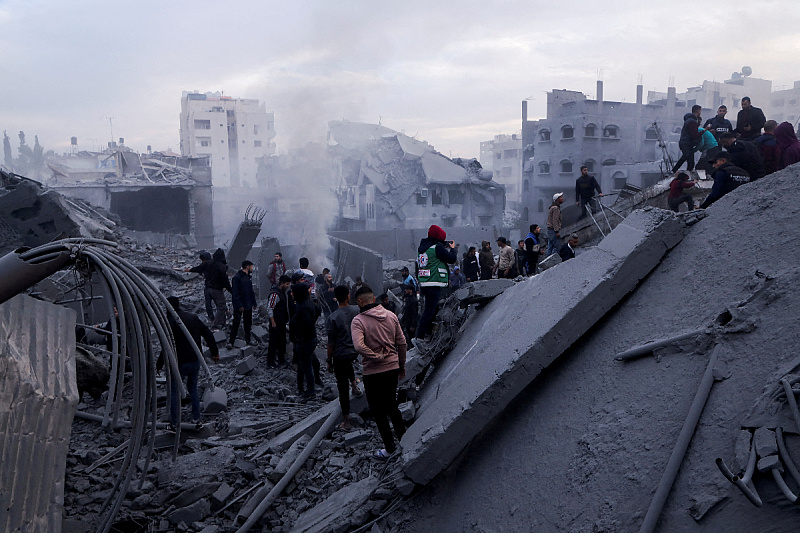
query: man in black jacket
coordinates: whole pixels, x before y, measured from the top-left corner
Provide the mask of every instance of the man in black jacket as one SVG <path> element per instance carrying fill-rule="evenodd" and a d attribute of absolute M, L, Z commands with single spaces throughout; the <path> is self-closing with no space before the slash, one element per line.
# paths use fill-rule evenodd
<path fill-rule="evenodd" d="M 358 307 L 349 303 L 349 287 L 342 285 L 334 287 L 334 292 L 338 308 L 327 317 L 327 370 L 335 374 L 340 404 L 344 420 L 338 427 L 345 430 L 350 430 L 350 390 L 356 396 L 360 396 L 364 393 L 358 388 L 353 365 L 358 356 L 353 344 L 351 332 L 351 324 L 353 319 L 360 311 Z"/>
<path fill-rule="evenodd" d="M 211 329 L 223 329 L 226 321 L 227 307 L 224 290 L 231 291 L 231 285 L 227 273 L 227 265 L 224 251 L 220 247 L 213 253 L 211 266 L 208 269 L 208 289 L 216 307 L 216 312 Z"/>
<path fill-rule="evenodd" d="M 730 163 L 730 155 L 724 151 L 716 155 L 711 162 L 715 170 L 713 175 L 714 181 L 711 192 L 699 207 L 705 209 L 729 192 L 750 181 L 750 177 L 746 171 Z"/>
<path fill-rule="evenodd" d="M 190 397 L 192 410 L 192 419 L 198 429 L 203 428 L 200 419 L 199 394 L 197 388 L 200 364 L 188 338 L 173 317 L 168 313 L 167 318 L 173 334 L 180 376 L 173 376 L 173 382 L 171 388 L 171 399 L 170 422 L 173 429 L 178 426 L 180 415 L 180 400 L 178 396 L 178 380 L 186 378 L 186 385 Z M 179 299 L 175 297 L 169 297 L 168 301 L 182 321 L 198 348 L 202 347 L 201 339 L 205 340 L 214 361 L 219 361 L 219 351 L 212 333 L 197 315 L 181 310 Z"/>
<path fill-rule="evenodd" d="M 703 131 L 700 127 L 702 107 L 699 105 L 693 105 L 691 113 L 684 114 L 684 121 L 679 140 L 679 145 L 682 155 L 671 171 L 674 175 L 683 163 L 687 162 L 687 171 L 694 171 L 694 154 L 697 146 L 700 142 Z M 710 130 L 712 126 L 708 126 L 704 129 Z"/>
<path fill-rule="evenodd" d="M 297 305 L 294 315 L 290 321 L 290 338 L 294 346 L 297 369 L 298 392 L 303 395 L 304 401 L 316 399 L 314 384 L 322 385 L 319 377 L 315 379 L 313 361 L 316 357 L 314 351 L 318 342 L 315 325 L 320 313 L 310 298 L 308 283 L 298 282 L 292 285 L 292 294 Z"/>
<path fill-rule="evenodd" d="M 730 163 L 743 169 L 748 173 L 752 181 L 762 178 L 766 175 L 766 169 L 759 148 L 752 142 L 736 139 L 734 133 L 727 133 L 720 136 L 720 140 L 722 145 L 729 154 Z"/>
<path fill-rule="evenodd" d="M 762 110 L 751 105 L 751 100 L 749 96 L 744 96 L 741 101 L 742 108 L 737 115 L 737 126 L 734 131 L 739 134 L 741 140 L 748 141 L 752 141 L 761 135 L 761 131 L 766 121 L 766 118 Z"/>
<path fill-rule="evenodd" d="M 526 237 L 525 242 L 525 248 L 528 255 L 528 275 L 534 275 L 538 273 L 538 264 L 540 257 L 545 253 L 540 243 L 540 236 L 541 230 L 540 226 L 536 224 L 532 224 L 529 228 L 529 232 Z"/>
<path fill-rule="evenodd" d="M 462 265 L 462 270 L 467 282 L 471 282 L 478 281 L 479 277 L 479 270 L 478 259 L 476 255 L 476 249 L 474 246 L 470 246 L 468 250 L 464 255 Z"/>
<path fill-rule="evenodd" d="M 269 368 L 275 368 L 279 365 L 285 365 L 286 343 L 286 327 L 289 323 L 290 317 L 289 299 L 288 294 L 290 283 L 290 278 L 286 275 L 281 275 L 278 280 L 278 284 L 272 288 L 268 300 L 267 309 L 270 323 L 269 326 L 269 344 L 267 356 L 267 360 Z"/>
<path fill-rule="evenodd" d="M 725 118 L 727 113 L 727 107 L 724 105 L 720 105 L 716 115 L 710 119 L 708 119 L 704 125 L 704 129 L 710 129 L 715 138 L 719 141 L 720 136 L 725 133 L 733 132 L 733 127 L 730 121 Z"/>
<path fill-rule="evenodd" d="M 251 275 L 254 269 L 253 263 L 248 260 L 242 261 L 242 268 L 234 276 L 231 285 L 232 302 L 233 310 L 233 320 L 228 348 L 231 348 L 236 339 L 240 323 L 243 318 L 243 325 L 245 341 L 248 345 L 251 344 L 252 313 L 257 305 L 255 294 L 253 288 Z"/>
<path fill-rule="evenodd" d="M 575 248 L 578 243 L 578 236 L 576 233 L 572 233 L 569 238 L 567 242 L 563 245 L 559 251 L 559 255 L 563 261 L 561 262 L 566 261 L 570 259 L 575 258 Z"/>
<path fill-rule="evenodd" d="M 212 255 L 206 251 L 203 251 L 199 254 L 200 264 L 194 267 L 188 267 L 184 269 L 184 272 L 200 273 L 204 278 L 204 292 L 205 306 L 209 322 L 213 322 L 215 316 L 214 312 L 214 308 L 212 304 L 213 300 L 211 293 L 209 290 L 210 272 L 210 268 L 212 264 Z"/>
<path fill-rule="evenodd" d="M 581 176 L 576 181 L 575 191 L 576 205 L 581 205 L 581 214 L 579 219 L 585 218 L 587 215 L 586 205 L 588 204 L 593 213 L 597 212 L 592 202 L 596 191 L 600 197 L 604 196 L 599 185 L 594 176 L 590 175 L 587 166 L 580 166 Z"/>

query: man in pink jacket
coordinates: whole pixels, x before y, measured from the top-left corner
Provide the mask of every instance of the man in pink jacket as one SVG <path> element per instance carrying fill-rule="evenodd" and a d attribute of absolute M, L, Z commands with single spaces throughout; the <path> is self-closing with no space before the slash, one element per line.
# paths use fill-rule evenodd
<path fill-rule="evenodd" d="M 374 452 L 373 456 L 380 459 L 388 459 L 396 449 L 389 423 L 390 418 L 396 436 L 399 442 L 406 430 L 397 405 L 397 382 L 405 377 L 406 348 L 407 344 L 397 316 L 376 302 L 372 289 L 365 285 L 356 290 L 356 300 L 361 312 L 353 318 L 351 325 L 352 338 L 355 349 L 362 357 L 364 387 L 369 405 L 385 447 Z"/>

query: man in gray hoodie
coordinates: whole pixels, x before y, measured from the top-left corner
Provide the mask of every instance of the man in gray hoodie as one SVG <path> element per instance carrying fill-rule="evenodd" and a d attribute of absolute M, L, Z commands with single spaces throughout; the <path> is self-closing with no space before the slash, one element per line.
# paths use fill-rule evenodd
<path fill-rule="evenodd" d="M 407 343 L 396 315 L 376 302 L 372 289 L 365 285 L 356 291 L 356 300 L 361 312 L 352 319 L 351 332 L 354 348 L 362 356 L 363 378 L 367 400 L 385 447 L 373 453 L 373 457 L 380 459 L 388 459 L 396 449 L 389 423 L 390 418 L 396 436 L 399 442 L 405 431 L 405 426 L 397 405 L 397 388 L 399 380 L 405 378 L 405 368 Z"/>

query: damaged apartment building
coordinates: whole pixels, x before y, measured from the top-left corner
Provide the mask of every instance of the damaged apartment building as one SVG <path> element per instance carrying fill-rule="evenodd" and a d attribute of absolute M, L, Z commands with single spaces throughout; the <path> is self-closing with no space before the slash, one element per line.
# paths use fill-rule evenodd
<path fill-rule="evenodd" d="M 476 159 L 450 159 L 436 151 L 428 144 L 380 125 L 343 121 L 330 122 L 328 143 L 339 202 L 339 230 L 352 231 L 421 228 L 435 223 L 445 228 L 468 226 L 501 226 L 505 203 L 505 187 L 492 180 L 492 172 L 484 170 Z"/>
<path fill-rule="evenodd" d="M 183 157 L 176 154 L 153 153 L 139 154 L 124 146 L 121 138 L 119 144 L 111 142 L 108 149 L 101 152 L 79 151 L 75 153 L 49 158 L 47 162 L 53 176 L 44 184 L 69 198 L 77 198 L 106 209 L 120 217 L 122 224 L 131 230 L 142 234 L 141 238 L 148 234 L 158 242 L 172 242 L 179 237 L 191 246 L 210 247 L 214 244 L 211 184 L 211 170 L 208 157 Z"/>

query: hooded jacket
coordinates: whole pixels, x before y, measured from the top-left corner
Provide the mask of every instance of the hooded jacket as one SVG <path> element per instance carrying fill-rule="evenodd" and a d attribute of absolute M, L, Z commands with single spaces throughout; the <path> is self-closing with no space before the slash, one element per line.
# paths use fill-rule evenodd
<path fill-rule="evenodd" d="M 788 166 L 800 162 L 800 143 L 797 138 L 792 124 L 788 122 L 783 122 L 776 127 L 774 131 L 774 135 L 777 143 L 781 150 L 780 170 Z"/>
<path fill-rule="evenodd" d="M 691 149 L 699 144 L 702 135 L 699 130 L 699 119 L 692 113 L 686 113 L 684 116 L 684 123 L 681 132 L 679 142 L 679 146 L 682 150 L 687 149 Z"/>
<path fill-rule="evenodd" d="M 232 288 L 231 292 L 232 296 L 232 305 L 234 309 L 239 309 L 243 308 L 246 310 L 251 309 L 256 306 L 256 298 L 254 293 L 251 275 L 247 273 L 243 270 L 239 270 L 233 277 Z"/>
<path fill-rule="evenodd" d="M 212 263 L 209 272 L 209 277 L 207 283 L 208 288 L 219 290 L 226 289 L 230 292 L 231 290 L 231 285 L 227 275 L 227 265 L 224 251 L 219 247 L 214 253 L 212 257 Z"/>
<path fill-rule="evenodd" d="M 781 149 L 773 133 L 764 133 L 753 141 L 753 142 L 759 149 L 763 159 L 766 173 L 770 174 L 780 169 L 781 155 Z"/>
<path fill-rule="evenodd" d="M 764 163 L 759 150 L 754 143 L 748 141 L 736 140 L 732 145 L 727 148 L 731 158 L 730 163 L 743 169 L 747 172 L 752 180 L 760 179 L 766 175 Z"/>
<path fill-rule="evenodd" d="M 405 368 L 407 344 L 398 319 L 396 315 L 376 302 L 364 307 L 351 323 L 351 335 L 355 349 L 362 356 L 363 374 L 370 375 Z"/>

